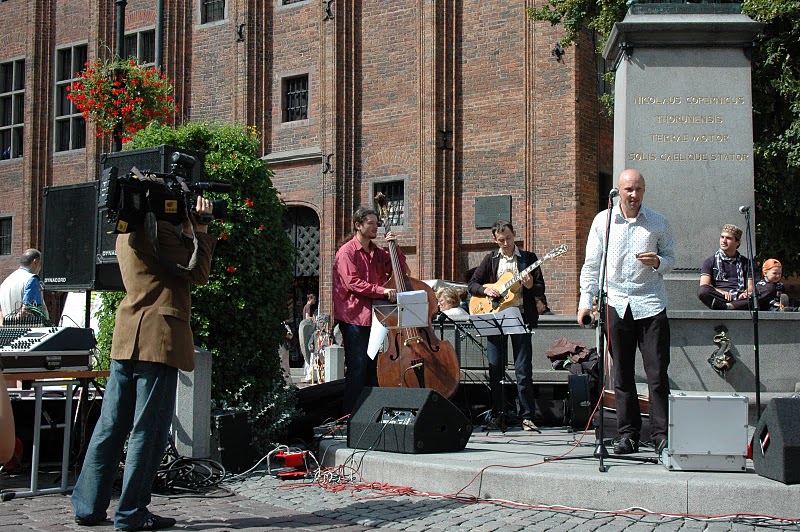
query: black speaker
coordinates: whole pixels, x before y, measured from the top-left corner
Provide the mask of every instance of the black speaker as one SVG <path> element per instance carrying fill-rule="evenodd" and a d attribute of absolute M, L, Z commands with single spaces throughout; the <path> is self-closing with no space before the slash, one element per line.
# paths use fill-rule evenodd
<path fill-rule="evenodd" d="M 72 185 L 45 187 L 43 193 L 42 276 L 47 289 L 64 291 L 93 289 L 95 273 L 95 255 L 97 204 L 97 181 Z"/>
<path fill-rule="evenodd" d="M 412 454 L 460 451 L 465 448 L 473 429 L 469 420 L 447 399 L 435 391 L 425 388 L 395 388 L 367 387 L 360 396 L 348 423 L 347 444 L 352 448 Z"/>
<path fill-rule="evenodd" d="M 255 462 L 253 450 L 251 446 L 251 432 L 247 412 L 239 411 L 217 411 L 211 413 L 211 442 L 210 457 L 224 466 L 227 471 L 242 472 L 252 467 Z"/>
<path fill-rule="evenodd" d="M 755 472 L 762 476 L 779 481 L 785 484 L 793 484 L 800 483 L 800 398 L 774 398 L 768 404 L 757 424 L 754 434 L 752 448 L 753 460 Z"/>

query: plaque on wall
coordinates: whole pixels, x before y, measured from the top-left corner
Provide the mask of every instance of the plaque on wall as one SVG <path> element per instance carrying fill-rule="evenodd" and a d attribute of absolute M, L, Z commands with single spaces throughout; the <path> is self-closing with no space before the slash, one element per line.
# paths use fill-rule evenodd
<path fill-rule="evenodd" d="M 502 195 L 500 196 L 493 196 L 477 197 L 475 200 L 475 228 L 491 228 L 496 221 L 501 219 L 511 222 L 511 195 Z"/>

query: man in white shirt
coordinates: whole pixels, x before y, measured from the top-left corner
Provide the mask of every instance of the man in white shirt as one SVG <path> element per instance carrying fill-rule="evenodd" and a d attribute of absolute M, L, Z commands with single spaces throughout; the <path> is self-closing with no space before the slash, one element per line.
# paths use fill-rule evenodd
<path fill-rule="evenodd" d="M 20 258 L 20 267 L 6 278 L 0 286 L 0 311 L 3 317 L 25 309 L 25 307 L 35 307 L 40 310 L 44 317 L 48 317 L 47 309 L 43 301 L 42 285 L 38 275 L 41 269 L 41 253 L 35 249 L 27 249 Z"/>
<path fill-rule="evenodd" d="M 674 260 L 674 238 L 668 221 L 663 215 L 642 205 L 646 182 L 638 170 L 626 169 L 618 177 L 619 204 L 612 208 L 607 261 L 607 322 L 612 360 L 619 435 L 614 442 L 614 454 L 630 454 L 638 451 L 641 427 L 641 418 L 634 376 L 636 347 L 641 351 L 649 388 L 651 439 L 658 454 L 667 444 L 667 408 L 669 389 L 667 370 L 669 363 L 670 333 L 666 312 L 667 296 L 662 277 L 673 268 Z M 603 211 L 595 217 L 587 239 L 586 256 L 580 278 L 580 300 L 576 320 L 582 327 L 590 321 L 592 298 L 598 294 L 608 211 Z"/>

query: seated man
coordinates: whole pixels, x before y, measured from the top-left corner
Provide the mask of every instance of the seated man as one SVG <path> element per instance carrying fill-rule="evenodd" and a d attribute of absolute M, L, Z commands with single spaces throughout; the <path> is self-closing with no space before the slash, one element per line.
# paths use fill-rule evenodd
<path fill-rule="evenodd" d="M 731 224 L 725 224 L 722 229 L 720 237 L 720 247 L 715 254 L 704 261 L 701 270 L 700 284 L 698 288 L 698 297 L 705 305 L 714 310 L 746 310 L 749 306 L 748 297 L 753 293 L 753 284 L 752 279 L 748 279 L 749 271 L 749 259 L 741 255 L 738 251 L 742 234 L 741 229 Z"/>

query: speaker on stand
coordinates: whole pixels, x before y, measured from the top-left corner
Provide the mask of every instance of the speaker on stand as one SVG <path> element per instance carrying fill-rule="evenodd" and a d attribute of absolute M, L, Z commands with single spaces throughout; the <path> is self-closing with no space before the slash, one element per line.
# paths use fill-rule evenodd
<path fill-rule="evenodd" d="M 795 484 L 800 483 L 800 398 L 773 398 L 768 404 L 757 424 L 753 437 L 752 452 L 755 472 L 761 476 L 779 481 L 785 484 Z"/>
<path fill-rule="evenodd" d="M 95 181 L 73 185 L 44 187 L 42 250 L 42 277 L 48 290 L 68 291 L 89 290 L 94 289 L 95 266 L 97 184 Z"/>
<path fill-rule="evenodd" d="M 473 428 L 469 420 L 454 404 L 434 390 L 423 388 L 397 388 L 367 387 L 362 393 L 348 422 L 347 445 L 352 448 L 412 454 L 460 451 L 464 449 L 471 435 Z"/>

